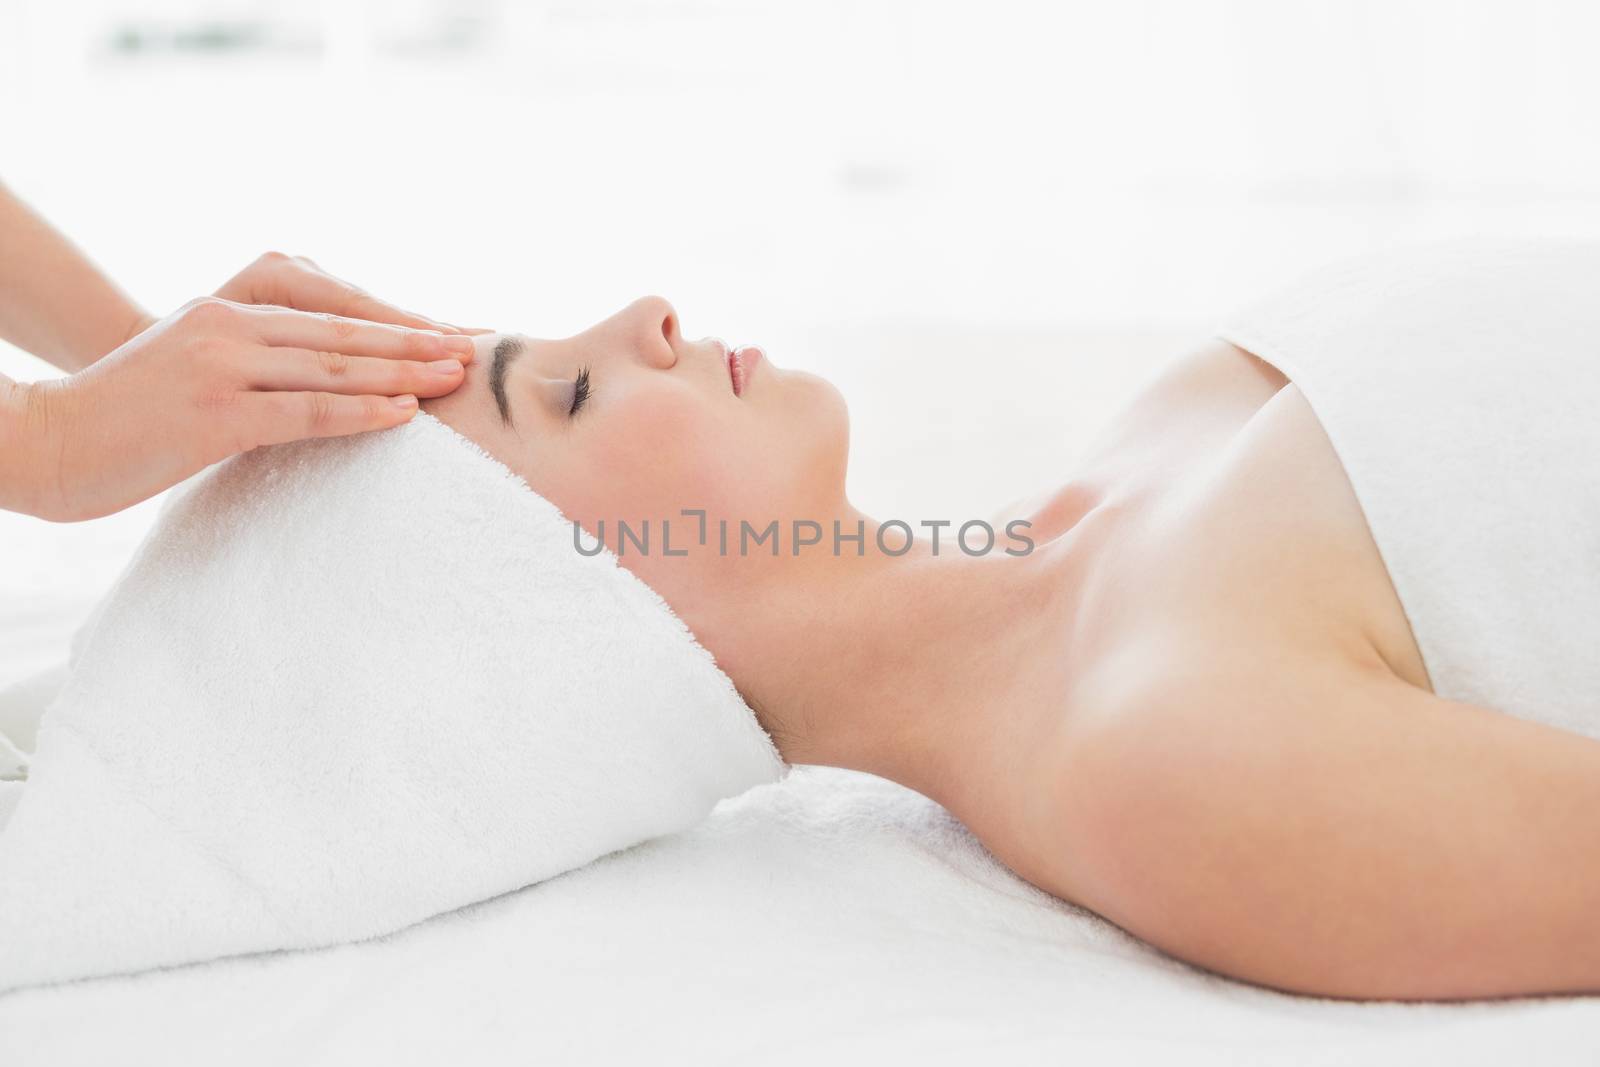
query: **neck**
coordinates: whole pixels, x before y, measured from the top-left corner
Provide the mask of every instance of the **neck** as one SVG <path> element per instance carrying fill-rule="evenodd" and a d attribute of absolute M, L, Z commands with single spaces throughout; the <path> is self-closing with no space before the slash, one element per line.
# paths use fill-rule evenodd
<path fill-rule="evenodd" d="M 854 511 L 848 521 L 865 520 L 867 553 L 862 557 L 821 555 L 792 563 L 805 569 L 762 591 L 757 618 L 745 617 L 720 654 L 791 763 L 821 764 L 869 772 L 897 781 L 957 810 L 965 794 L 993 776 L 1007 774 L 1026 751 L 1032 723 L 1061 710 L 1072 635 L 1078 620 L 1084 551 L 1075 551 L 1072 533 L 1038 544 L 1026 555 L 1006 555 L 1003 535 L 990 553 L 966 556 L 945 529 L 936 555 L 921 529 L 911 550 L 898 558 L 873 551 L 878 523 Z M 904 540 L 898 528 L 884 533 L 891 547 Z"/>

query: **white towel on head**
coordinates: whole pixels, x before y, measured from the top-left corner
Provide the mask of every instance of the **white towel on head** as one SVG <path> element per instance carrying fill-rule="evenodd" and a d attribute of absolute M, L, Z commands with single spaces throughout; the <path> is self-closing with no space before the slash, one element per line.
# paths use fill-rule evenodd
<path fill-rule="evenodd" d="M 784 763 L 729 679 L 658 596 L 610 556 L 576 552 L 570 523 L 510 471 L 431 416 L 421 412 L 405 426 L 379 433 L 258 450 L 217 465 L 180 491 L 76 642 L 71 674 L 44 719 L 21 800 L 0 837 L 0 990 L 267 950 L 308 947 L 367 938 L 537 881 L 702 819 L 718 800 L 782 776 Z"/>

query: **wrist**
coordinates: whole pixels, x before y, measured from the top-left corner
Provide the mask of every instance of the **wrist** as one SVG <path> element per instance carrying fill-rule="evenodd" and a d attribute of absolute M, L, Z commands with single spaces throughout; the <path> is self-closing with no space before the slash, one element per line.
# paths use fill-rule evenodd
<path fill-rule="evenodd" d="M 67 399 L 63 379 L 21 384 L 0 376 L 0 507 L 54 521 L 71 520 L 63 478 L 64 448 L 67 436 Z"/>
<path fill-rule="evenodd" d="M 107 327 L 100 332 L 99 338 L 71 371 L 76 372 L 91 366 L 142 333 L 159 320 L 130 302 L 116 318 L 107 323 Z"/>
<path fill-rule="evenodd" d="M 114 347 L 118 347 L 142 333 L 159 320 L 156 316 L 151 315 L 141 309 L 136 308 L 134 320 L 124 336 Z"/>
<path fill-rule="evenodd" d="M 142 333 L 159 320 L 131 302 L 126 303 L 114 312 L 109 309 L 101 315 L 95 327 L 83 343 L 64 360 L 51 360 L 58 366 L 70 373 L 76 373 L 91 366 Z"/>

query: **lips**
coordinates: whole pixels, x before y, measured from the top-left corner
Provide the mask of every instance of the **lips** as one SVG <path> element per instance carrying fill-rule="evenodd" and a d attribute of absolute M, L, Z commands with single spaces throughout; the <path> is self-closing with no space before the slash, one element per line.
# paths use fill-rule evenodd
<path fill-rule="evenodd" d="M 762 350 L 756 346 L 746 345 L 730 350 L 727 355 L 727 362 L 734 396 L 742 396 L 757 364 L 763 356 Z"/>

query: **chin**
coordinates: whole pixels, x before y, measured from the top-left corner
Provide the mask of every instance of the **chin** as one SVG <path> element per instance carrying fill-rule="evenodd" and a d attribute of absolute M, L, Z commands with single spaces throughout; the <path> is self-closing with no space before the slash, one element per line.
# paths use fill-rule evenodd
<path fill-rule="evenodd" d="M 795 406 L 803 421 L 803 436 L 808 446 L 807 467 L 832 490 L 842 493 L 847 465 L 849 441 L 849 422 L 848 405 L 841 391 L 827 379 L 800 371 L 797 376 L 806 392 L 804 402 Z"/>
<path fill-rule="evenodd" d="M 829 380 L 806 371 L 789 371 L 789 388 L 803 395 L 799 398 L 790 398 L 785 404 L 803 412 L 807 421 L 815 420 L 817 425 L 839 426 L 837 432 L 848 435 L 848 406 L 842 392 Z"/>

